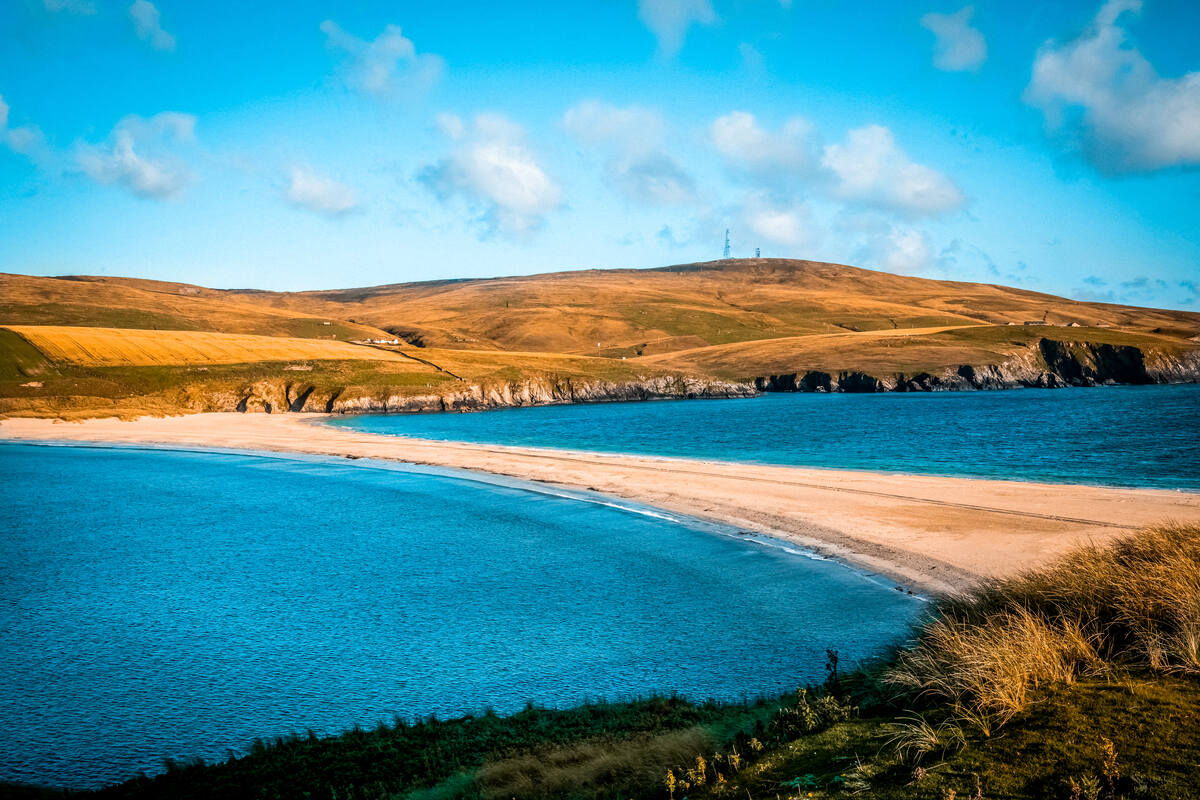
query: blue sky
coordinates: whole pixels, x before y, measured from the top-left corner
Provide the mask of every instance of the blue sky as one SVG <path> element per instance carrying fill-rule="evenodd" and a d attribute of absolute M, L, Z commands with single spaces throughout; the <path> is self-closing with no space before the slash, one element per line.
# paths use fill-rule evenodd
<path fill-rule="evenodd" d="M 1006 283 L 1086 299 L 1200 309 L 1200 6 L 1189 0 L 1058 3 L 846 3 L 823 0 L 645 0 L 570 3 L 244 2 L 164 0 L 7 0 L 0 11 L 0 270 L 25 273 L 126 275 L 228 287 L 303 289 L 599 267 L 652 266 L 717 258 L 730 227 L 734 254 L 812 258 L 931 277 Z"/>

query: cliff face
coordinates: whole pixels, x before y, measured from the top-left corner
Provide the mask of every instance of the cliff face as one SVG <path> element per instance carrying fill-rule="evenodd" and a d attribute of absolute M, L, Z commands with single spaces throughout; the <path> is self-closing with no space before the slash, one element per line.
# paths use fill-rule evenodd
<path fill-rule="evenodd" d="M 1083 342 L 1065 342 L 1043 338 L 1033 346 L 998 365 L 973 366 L 965 364 L 938 374 L 923 372 L 909 375 L 903 373 L 875 376 L 859 371 L 828 372 L 816 371 L 765 376 L 755 379 L 755 387 L 761 391 L 802 392 L 844 392 L 931 391 L 1023 388 L 1028 387 L 1048 388 L 1109 384 L 1200 383 L 1200 350 L 1180 355 L 1164 353 L 1145 353 L 1137 347 Z"/>
<path fill-rule="evenodd" d="M 362 387 L 322 388 L 309 384 L 281 379 L 259 381 L 235 391 L 207 391 L 202 388 L 187 388 L 184 404 L 194 411 L 287 412 L 314 412 L 337 413 L 463 411 L 508 407 L 662 399 L 750 397 L 758 393 L 754 385 L 683 377 L 653 377 L 635 381 L 574 380 L 567 378 L 540 378 L 484 385 L 468 384 L 447 392 L 414 395 Z"/>
<path fill-rule="evenodd" d="M 463 383 L 447 391 L 414 395 L 366 386 L 328 387 L 282 378 L 259 381 L 233 390 L 214 390 L 201 386 L 186 387 L 181 404 L 191 411 L 382 413 L 465 411 L 527 406 L 662 399 L 750 397 L 760 392 L 839 392 L 852 393 L 979 390 L 1032 387 L 1049 388 L 1106 384 L 1138 384 L 1200 382 L 1200 350 L 1184 354 L 1146 353 L 1137 347 L 1043 339 L 1003 363 L 983 366 L 963 365 L 937 373 L 871 375 L 861 371 L 810 371 L 766 376 L 744 383 L 685 377 L 660 376 L 628 381 L 613 381 L 548 377 L 484 384 Z"/>

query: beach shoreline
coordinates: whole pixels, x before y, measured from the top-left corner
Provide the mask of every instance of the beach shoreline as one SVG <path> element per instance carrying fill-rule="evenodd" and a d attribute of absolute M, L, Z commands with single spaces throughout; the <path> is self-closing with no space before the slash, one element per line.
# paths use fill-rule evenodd
<path fill-rule="evenodd" d="M 360 432 L 321 423 L 327 415 L 209 413 L 174 417 L 144 417 L 131 421 L 103 418 L 67 423 L 49 419 L 17 418 L 0 420 L 0 442 L 117 444 L 299 454 L 388 461 L 496 475 L 544 485 L 614 497 L 708 523 L 780 539 L 820 555 L 887 577 L 906 589 L 925 594 L 953 593 L 1045 564 L 1081 542 L 1103 543 L 1142 526 L 1167 521 L 1200 522 L 1200 494 L 1157 489 L 1136 489 L 753 464 L 707 460 L 425 440 Z"/>

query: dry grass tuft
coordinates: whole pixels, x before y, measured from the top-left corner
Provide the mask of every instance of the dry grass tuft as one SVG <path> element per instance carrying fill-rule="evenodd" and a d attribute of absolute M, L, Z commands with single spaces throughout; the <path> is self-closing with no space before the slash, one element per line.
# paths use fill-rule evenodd
<path fill-rule="evenodd" d="M 942 602 L 935 618 L 924 626 L 913 645 L 902 651 L 883 679 L 913 698 L 925 698 L 952 706 L 951 719 L 988 735 L 1028 705 L 1030 691 L 1048 683 L 1070 683 L 1082 675 L 1100 674 L 1114 666 L 1133 666 L 1161 672 L 1200 673 L 1200 526 L 1166 525 L 1150 528 L 1105 547 L 1083 546 L 1050 567 L 997 582 L 970 595 Z M 928 739 L 928 731 L 912 731 L 905 741 Z"/>
<path fill-rule="evenodd" d="M 527 754 L 485 764 L 476 775 L 476 785 L 482 798 L 552 797 L 570 793 L 587 796 L 589 789 L 615 790 L 624 787 L 659 785 L 669 765 L 694 760 L 703 753 L 712 753 L 714 742 L 704 728 L 693 727 L 680 731 L 628 739 L 592 741 Z"/>

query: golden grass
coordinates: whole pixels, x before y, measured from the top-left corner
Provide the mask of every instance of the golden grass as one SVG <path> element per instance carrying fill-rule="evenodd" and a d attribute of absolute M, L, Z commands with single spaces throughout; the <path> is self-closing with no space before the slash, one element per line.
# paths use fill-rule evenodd
<path fill-rule="evenodd" d="M 82 277 L 61 278 L 28 276 L 0 273 L 0 325 L 78 325 L 100 327 L 172 330 L 201 330 L 258 335 L 329 339 L 378 338 L 388 335 L 378 329 L 345 320 L 347 308 L 332 315 L 297 314 L 250 301 L 250 296 L 183 284 L 122 278 Z"/>
<path fill-rule="evenodd" d="M 1084 675 L 1101 674 L 1112 669 L 1132 667 L 1166 673 L 1200 674 L 1200 526 L 1165 525 L 1147 529 L 1104 547 L 1084 545 L 1051 566 L 994 583 L 966 596 L 942 602 L 935 617 L 923 627 L 913 645 L 903 650 L 885 675 L 885 682 L 914 698 L 950 705 L 954 722 L 976 728 L 987 736 L 1029 705 L 1031 691 L 1044 684 L 1071 682 Z"/>
<path fill-rule="evenodd" d="M 171 331 L 61 326 L 5 326 L 27 341 L 54 363 L 88 367 L 235 364 L 270 361 L 339 360 L 408 361 L 402 354 L 335 341 L 192 331 Z M 414 373 L 433 369 L 411 361 Z"/>
<path fill-rule="evenodd" d="M 426 346 L 460 349 L 546 352 L 629 357 L 736 343 L 818 335 L 968 325 L 1003 326 L 1046 317 L 1050 323 L 1140 331 L 1183 341 L 1200 333 L 1200 314 L 1079 302 L 1011 287 L 922 279 L 824 263 L 784 259 L 741 259 L 645 270 L 589 270 L 517 277 L 430 282 L 312 292 L 220 291 L 185 285 L 117 278 L 54 279 L 0 274 L 0 323 L 100 325 L 118 327 L 195 329 L 322 338 L 345 327 L 339 338 L 376 338 L 383 327 Z"/>
<path fill-rule="evenodd" d="M 519 277 L 433 282 L 318 292 L 241 294 L 243 301 L 310 315 L 349 315 L 360 322 L 410 331 L 430 346 L 615 355 L 647 354 L 747 341 L 848 332 L 967 325 L 1002 325 L 1046 318 L 1054 325 L 1102 326 L 1160 332 L 1183 339 L 1200 332 L 1200 314 L 1080 302 L 1009 287 L 912 278 L 833 264 L 783 259 L 741 259 L 650 270 L 590 270 Z"/>

